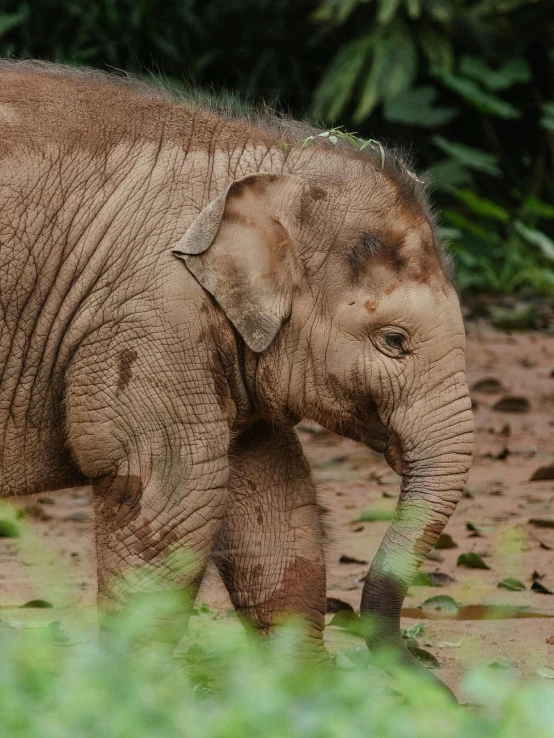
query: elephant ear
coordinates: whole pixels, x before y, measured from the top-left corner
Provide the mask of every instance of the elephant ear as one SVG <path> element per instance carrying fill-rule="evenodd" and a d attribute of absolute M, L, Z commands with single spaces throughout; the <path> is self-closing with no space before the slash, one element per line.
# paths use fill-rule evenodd
<path fill-rule="evenodd" d="M 290 315 L 294 288 L 299 282 L 301 271 L 291 234 L 296 218 L 300 217 L 303 197 L 310 195 L 311 188 L 301 179 L 292 175 L 254 174 L 236 180 L 199 214 L 172 250 L 175 255 L 182 259 L 201 285 L 212 295 L 250 348 L 258 353 L 265 350 L 273 340 L 284 320 Z"/>

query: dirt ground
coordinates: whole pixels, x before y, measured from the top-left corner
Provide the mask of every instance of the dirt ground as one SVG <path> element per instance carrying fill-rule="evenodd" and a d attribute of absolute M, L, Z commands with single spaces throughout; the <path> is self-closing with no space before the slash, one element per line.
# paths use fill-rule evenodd
<path fill-rule="evenodd" d="M 440 661 L 439 676 L 454 688 L 469 665 L 509 662 L 524 675 L 533 675 L 538 667 L 554 667 L 554 595 L 530 589 L 532 585 L 554 591 L 554 478 L 530 482 L 533 472 L 554 462 L 554 337 L 537 333 L 501 333 L 483 325 L 473 324 L 468 327 L 468 375 L 475 407 L 476 432 L 475 458 L 465 495 L 447 529 L 457 547 L 435 551 L 422 570 L 443 573 L 455 580 L 441 587 L 413 586 L 405 602 L 404 628 L 421 621 L 425 628 L 418 641 Z M 75 604 L 91 604 L 95 594 L 95 565 L 92 541 L 92 515 L 89 490 L 82 488 L 20 500 L 31 535 L 24 538 L 0 538 L 0 616 L 15 625 L 42 618 L 63 620 Z M 331 511 L 332 542 L 328 555 L 328 594 L 358 607 L 367 563 L 339 563 L 342 555 L 370 563 L 386 529 L 387 522 L 354 522 L 367 509 L 393 510 L 400 482 L 384 460 L 362 447 L 306 423 L 298 430 L 325 504 Z M 482 619 L 482 607 L 463 607 L 456 617 L 417 609 L 428 597 L 450 594 L 461 606 L 508 605 L 514 609 L 496 611 L 500 619 Z M 220 611 L 230 606 L 221 583 L 210 570 L 198 598 Z M 457 565 L 460 553 L 477 552 L 490 569 L 475 569 Z M 38 598 L 53 602 L 55 610 L 21 609 L 22 604 Z M 336 628 L 327 628 L 327 637 L 331 650 L 341 647 L 344 635 Z M 507 577 L 519 579 L 525 586 L 525 591 L 512 591 L 497 587 Z M 485 383 L 486 393 L 476 384 L 485 378 L 497 381 Z M 523 399 L 500 402 L 500 408 L 493 409 L 500 399 L 514 397 Z M 512 617 L 527 613 L 538 617 Z M 39 545 L 27 545 L 29 538 Z"/>

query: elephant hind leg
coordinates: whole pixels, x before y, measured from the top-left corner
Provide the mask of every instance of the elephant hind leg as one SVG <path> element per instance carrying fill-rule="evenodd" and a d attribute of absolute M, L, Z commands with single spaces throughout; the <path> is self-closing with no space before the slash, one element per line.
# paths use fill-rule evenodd
<path fill-rule="evenodd" d="M 288 616 L 300 616 L 306 625 L 305 651 L 307 657 L 313 660 L 327 659 L 323 641 L 324 618 L 326 606 L 325 564 L 322 544 L 323 527 L 310 470 L 294 430 L 276 429 L 260 422 L 236 441 L 230 455 L 229 504 L 214 557 L 237 612 L 262 633 L 268 633 Z"/>

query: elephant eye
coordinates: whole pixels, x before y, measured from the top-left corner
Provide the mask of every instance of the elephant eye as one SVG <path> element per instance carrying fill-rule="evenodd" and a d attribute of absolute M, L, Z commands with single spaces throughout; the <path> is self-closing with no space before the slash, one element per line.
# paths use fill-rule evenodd
<path fill-rule="evenodd" d="M 407 349 L 404 335 L 400 333 L 386 333 L 384 337 L 386 344 L 393 349 L 404 355 L 410 353 Z"/>

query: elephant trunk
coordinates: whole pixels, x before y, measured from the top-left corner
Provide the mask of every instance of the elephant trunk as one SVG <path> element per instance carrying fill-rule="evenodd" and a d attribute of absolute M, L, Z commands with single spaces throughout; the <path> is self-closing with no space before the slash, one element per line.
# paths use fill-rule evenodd
<path fill-rule="evenodd" d="M 408 650 L 401 635 L 400 618 L 402 604 L 408 589 L 419 567 L 435 544 L 454 510 L 463 492 L 470 464 L 473 438 L 473 421 L 467 389 L 464 381 L 461 393 L 459 385 L 456 399 L 451 402 L 448 416 L 440 422 L 436 421 L 438 409 L 433 412 L 426 408 L 427 423 L 420 423 L 416 439 L 409 442 L 396 431 L 397 437 L 401 438 L 399 459 L 402 476 L 401 492 L 392 522 L 373 561 L 364 583 L 361 604 L 361 614 L 368 623 L 366 640 L 372 652 L 384 649 L 395 654 L 402 663 L 427 672 Z"/>

